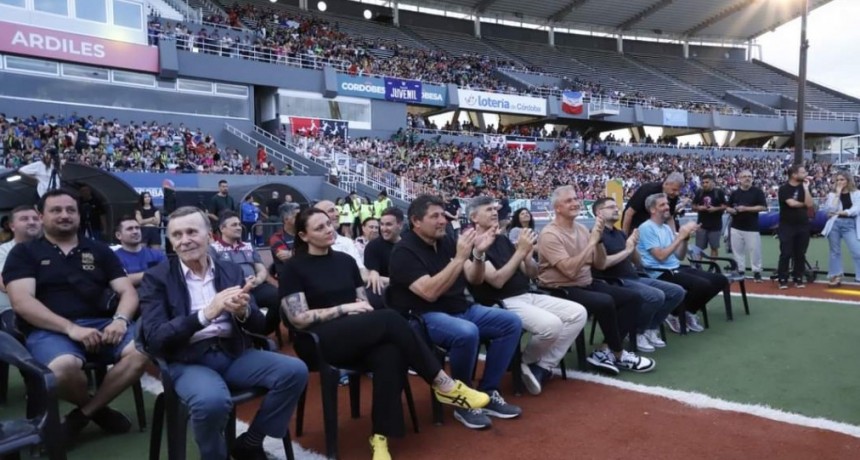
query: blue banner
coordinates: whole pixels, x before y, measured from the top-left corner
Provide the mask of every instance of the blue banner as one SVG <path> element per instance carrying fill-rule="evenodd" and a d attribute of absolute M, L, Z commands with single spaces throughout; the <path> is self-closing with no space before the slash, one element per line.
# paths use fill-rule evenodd
<path fill-rule="evenodd" d="M 386 100 L 410 103 L 420 103 L 422 100 L 422 85 L 420 81 L 414 80 L 406 80 L 398 78 L 384 77 L 385 91 L 385 96 Z"/>
<path fill-rule="evenodd" d="M 355 76 L 337 73 L 337 95 L 374 99 L 396 101 L 416 104 L 436 106 L 445 106 L 447 102 L 447 90 L 445 86 L 427 84 L 423 84 L 419 81 L 411 80 L 404 80 L 393 78 L 367 77 Z M 397 84 L 387 85 L 388 81 L 406 84 L 405 85 Z M 417 90 L 415 94 L 408 94 L 413 90 Z M 395 93 L 394 88 L 399 89 Z"/>
<path fill-rule="evenodd" d="M 136 172 L 114 172 L 113 175 L 123 180 L 136 190 L 138 193 L 149 192 L 152 197 L 154 205 L 159 207 L 163 206 L 163 183 L 166 179 L 172 181 L 174 188 L 198 188 L 198 182 L 197 174 L 179 174 L 175 173 L 165 174 L 160 174 Z"/>

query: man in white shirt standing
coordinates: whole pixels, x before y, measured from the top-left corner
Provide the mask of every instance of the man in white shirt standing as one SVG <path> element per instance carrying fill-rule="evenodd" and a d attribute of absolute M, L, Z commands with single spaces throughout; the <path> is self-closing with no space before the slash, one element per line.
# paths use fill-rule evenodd
<path fill-rule="evenodd" d="M 56 149 L 49 149 L 42 153 L 42 161 L 35 161 L 18 169 L 18 173 L 26 177 L 37 180 L 37 193 L 39 199 L 50 189 L 60 187 L 59 173 L 55 176 L 54 159 L 58 157 Z"/>
<path fill-rule="evenodd" d="M 40 216 L 32 206 L 22 205 L 13 209 L 10 215 L 10 228 L 14 236 L 12 240 L 0 245 L 0 271 L 2 271 L 9 253 L 16 244 L 30 241 L 36 238 L 41 234 L 42 228 L 42 224 Z M 6 292 L 6 288 L 0 275 L 0 321 L 3 329 L 12 325 L 12 313 L 10 300 Z"/>

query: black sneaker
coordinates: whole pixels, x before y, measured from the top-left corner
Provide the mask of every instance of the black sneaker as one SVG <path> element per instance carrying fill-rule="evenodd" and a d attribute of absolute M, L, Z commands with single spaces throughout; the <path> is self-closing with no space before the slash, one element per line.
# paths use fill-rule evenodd
<path fill-rule="evenodd" d="M 522 411 L 520 407 L 507 403 L 499 393 L 500 392 L 494 390 L 494 391 L 490 393 L 490 402 L 482 409 L 485 415 L 506 419 L 515 418 L 521 415 Z"/>
<path fill-rule="evenodd" d="M 786 280 L 782 280 L 780 281 L 779 282 L 779 289 L 782 290 L 788 289 L 788 281 Z"/>
<path fill-rule="evenodd" d="M 754 272 L 753 276 L 753 280 L 755 283 L 759 283 L 763 282 L 762 277 L 760 272 Z"/>
<path fill-rule="evenodd" d="M 123 434 L 129 432 L 132 425 L 130 420 L 122 413 L 105 406 L 92 414 L 91 419 L 105 432 L 113 434 Z"/>
<path fill-rule="evenodd" d="M 482 429 L 489 428 L 492 424 L 492 423 L 488 416 L 484 413 L 482 409 L 466 409 L 456 408 L 454 411 L 454 418 L 459 421 L 467 427 L 473 429 Z"/>
<path fill-rule="evenodd" d="M 528 364 L 522 363 L 521 365 L 522 381 L 527 391 L 532 395 L 539 395 L 542 390 L 541 380 L 535 373 L 539 367 L 535 364 Z"/>
<path fill-rule="evenodd" d="M 794 281 L 795 287 L 798 288 L 804 288 L 806 287 L 805 283 L 802 278 L 795 278 Z"/>
<path fill-rule="evenodd" d="M 79 435 L 90 422 L 90 418 L 83 414 L 80 408 L 75 408 L 66 415 L 62 426 L 65 437 L 66 443 L 70 444 L 73 440 L 77 439 Z"/>
<path fill-rule="evenodd" d="M 242 433 L 236 440 L 230 454 L 232 459 L 237 460 L 267 460 L 268 458 L 262 446 L 263 445 L 255 446 L 250 446 L 247 441 L 247 433 Z"/>
<path fill-rule="evenodd" d="M 593 366 L 606 371 L 614 375 L 618 375 L 619 371 L 615 364 L 615 357 L 613 353 L 607 349 L 608 350 L 594 350 L 590 356 L 585 359 Z"/>

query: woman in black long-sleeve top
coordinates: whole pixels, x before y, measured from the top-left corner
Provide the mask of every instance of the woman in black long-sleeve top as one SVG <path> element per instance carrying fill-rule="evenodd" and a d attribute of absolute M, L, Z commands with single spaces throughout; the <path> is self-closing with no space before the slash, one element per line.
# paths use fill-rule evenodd
<path fill-rule="evenodd" d="M 376 458 L 388 458 L 387 436 L 403 436 L 405 430 L 402 414 L 401 394 L 408 368 L 412 368 L 434 388 L 437 399 L 441 402 L 459 407 L 480 408 L 489 402 L 488 396 L 452 379 L 446 374 L 425 342 L 417 337 L 405 318 L 393 310 L 374 310 L 369 304 L 357 264 L 349 255 L 331 250 L 336 230 L 325 212 L 312 208 L 300 213 L 296 221 L 295 255 L 284 264 L 279 274 L 281 305 L 294 328 L 311 330 L 319 336 L 324 357 L 332 365 L 345 368 L 358 367 L 373 372 L 372 435 L 370 442 Z M 302 356 L 304 349 L 297 343 L 297 353 Z"/>

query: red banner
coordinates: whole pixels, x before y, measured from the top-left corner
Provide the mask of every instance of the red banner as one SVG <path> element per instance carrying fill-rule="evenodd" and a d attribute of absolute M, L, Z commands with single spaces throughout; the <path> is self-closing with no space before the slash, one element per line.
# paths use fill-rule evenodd
<path fill-rule="evenodd" d="M 159 72 L 159 57 L 157 47 L 117 41 L 12 23 L 0 21 L 0 51 L 22 55 L 35 56 L 56 60 L 77 62 L 104 67 L 126 69 L 154 73 Z"/>
<path fill-rule="evenodd" d="M 320 120 L 316 118 L 298 117 L 289 117 L 290 121 L 292 135 L 296 135 L 309 136 L 314 137 L 318 135 L 320 127 Z"/>

